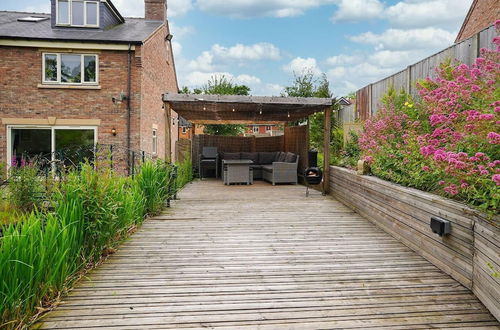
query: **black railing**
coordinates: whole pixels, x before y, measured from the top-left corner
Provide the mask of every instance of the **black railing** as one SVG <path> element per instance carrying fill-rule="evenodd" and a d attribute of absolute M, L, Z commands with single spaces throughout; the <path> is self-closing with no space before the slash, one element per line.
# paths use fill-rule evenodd
<path fill-rule="evenodd" d="M 34 164 L 40 169 L 40 175 L 44 176 L 48 186 L 49 178 L 56 178 L 63 181 L 68 172 L 72 170 L 79 170 L 83 164 L 90 164 L 96 168 L 104 169 L 108 168 L 119 173 L 133 177 L 140 171 L 140 167 L 147 161 L 157 159 L 157 156 L 141 150 L 132 150 L 118 145 L 100 144 L 95 145 L 83 146 L 69 146 L 52 153 L 28 154 L 27 153 L 18 155 L 13 159 L 11 166 L 23 166 L 27 163 Z M 176 164 L 169 164 L 171 167 L 168 191 L 167 207 L 170 207 L 170 202 L 177 199 L 177 181 L 178 170 Z M 8 180 L 2 181 L 0 178 L 0 185 L 8 184 Z"/>

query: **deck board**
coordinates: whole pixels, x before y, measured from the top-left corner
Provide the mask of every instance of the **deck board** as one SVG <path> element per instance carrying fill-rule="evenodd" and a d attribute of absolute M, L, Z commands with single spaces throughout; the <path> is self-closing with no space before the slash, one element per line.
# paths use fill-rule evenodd
<path fill-rule="evenodd" d="M 454 329 L 500 329 L 498 322 L 469 290 L 371 223 L 333 199 L 314 192 L 309 198 L 305 198 L 305 188 L 301 186 L 273 186 L 258 181 L 253 186 L 225 186 L 219 181 L 206 180 L 187 185 L 171 209 L 149 221 L 111 257 L 68 295 L 61 306 L 47 314 L 40 326 L 45 329 L 90 329 L 94 328 L 125 329 L 330 329 L 380 328 L 405 329 L 449 328 Z"/>

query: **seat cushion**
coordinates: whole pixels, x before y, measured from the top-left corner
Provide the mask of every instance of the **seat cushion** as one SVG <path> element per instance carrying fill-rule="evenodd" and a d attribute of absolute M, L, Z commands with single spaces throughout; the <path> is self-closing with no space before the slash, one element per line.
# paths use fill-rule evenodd
<path fill-rule="evenodd" d="M 284 161 L 288 163 L 292 163 L 296 162 L 297 156 L 294 154 L 289 152 L 285 154 L 287 155 L 286 156 Z"/>
<path fill-rule="evenodd" d="M 262 169 L 267 172 L 272 172 L 273 170 L 273 166 L 271 165 L 264 165 L 263 164 Z"/>
<path fill-rule="evenodd" d="M 286 154 L 285 152 L 280 152 L 276 160 L 278 162 L 285 162 Z"/>
<path fill-rule="evenodd" d="M 259 154 L 256 152 L 241 152 L 241 159 L 244 160 L 249 160 L 253 161 L 254 164 L 258 164 L 259 162 Z"/>
<path fill-rule="evenodd" d="M 227 160 L 240 160 L 241 158 L 241 153 L 230 153 L 226 152 L 222 154 L 222 159 Z"/>
<path fill-rule="evenodd" d="M 249 166 L 251 167 L 249 168 L 251 168 L 255 170 L 261 170 L 263 167 L 263 165 L 257 165 L 259 164 L 255 165 L 253 164 Z"/>
<path fill-rule="evenodd" d="M 276 152 L 260 152 L 259 155 L 259 164 L 263 165 L 272 164 L 274 161 L 276 156 Z"/>

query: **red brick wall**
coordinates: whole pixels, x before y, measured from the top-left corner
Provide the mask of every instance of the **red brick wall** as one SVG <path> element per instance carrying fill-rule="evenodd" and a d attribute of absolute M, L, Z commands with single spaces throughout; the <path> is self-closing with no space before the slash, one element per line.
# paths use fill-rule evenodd
<path fill-rule="evenodd" d="M 145 19 L 148 20 L 157 20 L 161 21 L 165 20 L 166 14 L 165 0 L 145 0 Z"/>
<path fill-rule="evenodd" d="M 173 93 L 177 93 L 178 89 L 173 62 L 173 57 L 170 42 L 165 40 L 168 33 L 168 28 L 164 25 L 151 36 L 144 44 L 142 48 L 142 89 L 143 93 L 140 126 L 141 137 L 140 140 L 140 148 L 148 152 L 152 152 L 152 133 L 153 125 L 158 126 L 158 156 L 165 159 L 165 147 L 166 113 L 163 108 L 162 95 L 166 92 Z M 172 125 L 172 144 L 175 149 L 175 142 L 178 138 L 178 125 L 177 114 L 173 112 Z"/>
<path fill-rule="evenodd" d="M 474 2 L 470 12 L 467 17 L 457 38 L 456 42 L 459 42 L 469 38 L 476 34 L 482 30 L 494 24 L 497 19 L 500 19 L 500 6 L 498 0 L 479 0 Z"/>
<path fill-rule="evenodd" d="M 116 97 L 122 92 L 127 93 L 127 51 L 85 51 L 85 53 L 97 53 L 99 57 L 99 78 L 100 90 L 45 89 L 36 87 L 41 83 L 42 59 L 42 51 L 36 48 L 10 47 L 0 47 L 0 118 L 32 118 L 45 119 L 49 117 L 56 117 L 60 119 L 101 119 L 101 125 L 98 129 L 98 143 L 126 146 L 126 123 L 127 119 L 126 102 L 116 106 L 112 101 L 112 96 Z M 140 69 L 137 65 L 137 59 L 133 55 L 132 76 L 133 85 L 131 101 L 132 109 L 132 148 L 139 149 L 139 113 L 141 104 L 140 83 Z M 6 133 L 6 125 L 1 124 L 0 129 L 0 162 L 5 162 L 7 158 Z M 113 126 L 118 131 L 115 137 L 110 133 Z"/>

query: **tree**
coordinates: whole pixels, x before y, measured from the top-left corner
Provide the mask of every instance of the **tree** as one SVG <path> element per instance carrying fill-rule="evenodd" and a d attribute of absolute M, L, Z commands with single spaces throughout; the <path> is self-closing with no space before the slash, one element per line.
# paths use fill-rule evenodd
<path fill-rule="evenodd" d="M 292 86 L 285 87 L 284 91 L 281 95 L 292 97 L 309 97 L 332 98 L 333 94 L 331 93 L 328 80 L 325 74 L 323 74 L 318 78 L 311 72 L 309 71 L 300 76 L 295 76 L 294 81 Z M 324 122 L 324 113 L 322 112 L 311 115 L 308 119 L 310 127 L 310 143 L 311 147 L 323 152 Z M 342 146 L 342 135 L 337 128 L 337 123 L 333 115 L 331 124 L 332 126 L 332 143 L 331 145 L 335 155 L 339 151 Z M 338 110 L 339 104 L 335 101 L 332 110 Z"/>
<path fill-rule="evenodd" d="M 199 89 L 194 89 L 193 94 L 203 94 L 226 95 L 249 95 L 250 89 L 247 85 L 237 85 L 230 80 L 225 76 L 223 75 L 219 77 L 214 76 L 204 85 Z M 214 135 L 237 136 L 245 132 L 245 125 L 225 124 L 208 124 L 204 126 L 204 134 Z M 189 93 L 189 89 L 185 87 L 180 91 L 183 93 Z"/>

